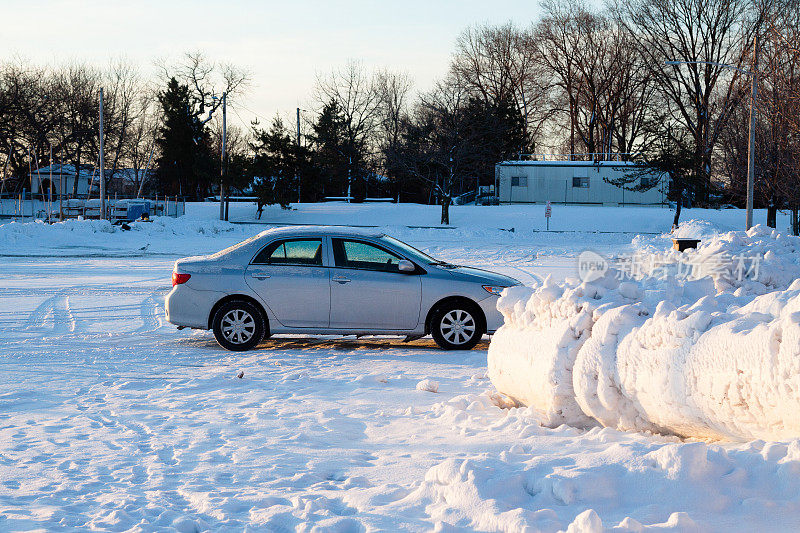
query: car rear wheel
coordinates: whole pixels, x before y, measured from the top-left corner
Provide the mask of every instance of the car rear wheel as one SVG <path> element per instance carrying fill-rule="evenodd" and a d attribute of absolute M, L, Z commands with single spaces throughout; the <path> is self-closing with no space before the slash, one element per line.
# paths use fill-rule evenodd
<path fill-rule="evenodd" d="M 266 326 L 262 312 L 252 303 L 241 300 L 234 300 L 221 305 L 217 310 L 212 321 L 212 327 L 216 340 L 223 348 L 233 351 L 248 351 L 258 345 L 265 336 Z"/>
<path fill-rule="evenodd" d="M 435 341 L 443 350 L 468 350 L 473 348 L 481 339 L 485 329 L 477 311 L 470 305 L 458 303 L 443 306 L 435 310 L 431 318 L 431 333 Z"/>

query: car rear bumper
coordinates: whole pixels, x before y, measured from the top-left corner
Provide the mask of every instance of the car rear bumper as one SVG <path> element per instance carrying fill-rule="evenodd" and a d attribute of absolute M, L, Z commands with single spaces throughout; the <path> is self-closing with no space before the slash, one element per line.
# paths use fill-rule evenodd
<path fill-rule="evenodd" d="M 194 328 L 208 329 L 210 313 L 215 303 L 225 296 L 225 293 L 214 291 L 200 291 L 192 289 L 185 285 L 175 285 L 165 299 L 166 320 L 175 325 Z"/>

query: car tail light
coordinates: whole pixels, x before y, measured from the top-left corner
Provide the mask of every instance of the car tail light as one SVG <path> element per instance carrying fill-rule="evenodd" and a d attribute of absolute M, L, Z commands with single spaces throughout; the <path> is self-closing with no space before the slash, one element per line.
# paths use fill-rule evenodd
<path fill-rule="evenodd" d="M 190 274 L 173 272 L 172 275 L 172 285 L 173 287 L 177 285 L 185 283 L 189 280 L 191 276 Z"/>

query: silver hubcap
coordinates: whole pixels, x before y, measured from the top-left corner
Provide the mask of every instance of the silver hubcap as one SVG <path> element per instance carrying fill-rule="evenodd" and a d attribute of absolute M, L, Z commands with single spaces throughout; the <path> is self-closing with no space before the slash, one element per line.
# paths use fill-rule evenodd
<path fill-rule="evenodd" d="M 226 340 L 235 344 L 243 344 L 249 341 L 255 333 L 256 327 L 255 320 L 248 312 L 241 309 L 234 309 L 225 314 L 221 321 L 221 331 Z"/>
<path fill-rule="evenodd" d="M 441 321 L 440 330 L 444 338 L 449 342 L 455 345 L 460 345 L 469 342 L 475 334 L 476 328 L 476 323 L 470 313 L 462 310 L 453 310 L 444 315 Z"/>

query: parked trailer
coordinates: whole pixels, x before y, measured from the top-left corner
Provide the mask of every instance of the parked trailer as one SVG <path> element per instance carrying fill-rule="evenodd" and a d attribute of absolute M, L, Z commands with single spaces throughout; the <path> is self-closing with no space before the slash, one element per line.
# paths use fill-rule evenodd
<path fill-rule="evenodd" d="M 612 205 L 665 205 L 668 181 L 664 175 L 654 172 L 638 179 L 628 187 L 640 184 L 642 180 L 649 181 L 654 185 L 647 190 L 639 192 L 624 189 L 606 181 L 624 177 L 637 167 L 635 163 L 622 161 L 505 161 L 496 165 L 496 180 L 499 199 L 501 203 L 544 203 Z"/>

